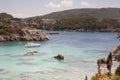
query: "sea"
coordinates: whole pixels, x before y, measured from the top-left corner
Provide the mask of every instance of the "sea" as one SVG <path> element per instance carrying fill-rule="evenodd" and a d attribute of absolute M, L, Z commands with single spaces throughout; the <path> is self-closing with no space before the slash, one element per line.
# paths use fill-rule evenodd
<path fill-rule="evenodd" d="M 88 78 L 88 80 L 90 80 L 90 77 L 94 76 L 97 71 L 97 59 L 100 58 L 106 58 L 111 51 L 118 45 L 120 44 L 120 41 L 115 37 L 117 37 L 117 33 L 111 32 L 66 32 L 62 31 L 57 34 L 52 35 L 48 34 L 49 38 L 49 40 L 45 41 L 31 41 L 33 42 L 41 44 L 40 47 L 38 47 L 26 48 L 25 45 L 30 41 L 25 41 L 17 42 L 19 41 L 7 42 L 0 42 L 0 80 L 84 80 L 86 75 Z M 38 53 L 32 56 L 24 56 L 24 54 L 32 51 L 37 51 Z M 60 54 L 64 56 L 64 60 L 59 60 L 52 58 L 57 55 Z"/>

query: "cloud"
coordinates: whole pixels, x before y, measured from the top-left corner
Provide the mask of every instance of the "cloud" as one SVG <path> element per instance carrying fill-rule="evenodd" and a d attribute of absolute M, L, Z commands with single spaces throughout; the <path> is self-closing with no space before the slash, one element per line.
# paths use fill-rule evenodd
<path fill-rule="evenodd" d="M 81 4 L 81 6 L 88 7 L 89 5 L 90 4 L 86 1 L 82 1 Z"/>
<path fill-rule="evenodd" d="M 64 0 L 60 1 L 60 3 L 49 2 L 47 6 L 47 7 L 56 8 L 69 7 L 73 5 L 73 0 Z"/>
<path fill-rule="evenodd" d="M 46 6 L 49 7 L 56 8 L 60 8 L 62 6 L 60 4 L 56 4 L 52 2 L 51 2 Z"/>
<path fill-rule="evenodd" d="M 73 5 L 73 1 L 71 0 L 64 0 L 62 1 L 61 2 L 61 6 L 65 7 L 64 6 L 66 7 L 71 6 Z"/>

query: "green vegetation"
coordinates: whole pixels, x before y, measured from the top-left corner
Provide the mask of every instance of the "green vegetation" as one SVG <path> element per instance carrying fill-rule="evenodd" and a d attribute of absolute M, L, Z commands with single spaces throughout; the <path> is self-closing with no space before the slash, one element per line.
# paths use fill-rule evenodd
<path fill-rule="evenodd" d="M 59 18 L 49 19 L 49 15 L 47 19 L 46 18 L 37 16 L 38 17 L 34 17 L 23 19 L 14 18 L 10 15 L 5 13 L 1 13 L 0 16 L 0 34 L 5 34 L 18 33 L 22 34 L 21 29 L 27 27 L 40 29 L 45 30 L 49 30 L 66 31 L 78 31 L 82 32 L 86 31 L 95 32 L 93 31 L 100 32 L 120 32 L 120 19 L 115 19 L 114 17 L 112 18 L 110 17 L 106 18 L 96 18 L 96 17 L 92 15 L 84 16 L 79 15 L 75 16 L 67 17 L 62 18 L 64 17 Z M 87 10 L 86 8 L 86 11 L 89 11 L 89 9 Z M 105 9 L 106 13 L 107 12 L 106 10 L 108 9 Z M 114 14 L 117 14 L 118 10 L 117 12 Z M 93 10 L 96 11 L 96 10 L 97 9 Z M 117 10 L 119 9 L 114 9 Z M 65 13 L 66 14 L 67 10 Z M 114 10 L 113 8 L 112 10 Z M 75 11 L 77 11 L 76 9 Z M 55 14 L 57 14 L 56 12 Z M 98 16 L 100 17 L 100 15 Z M 91 12 L 91 9 L 90 10 Z M 69 14 L 69 11 L 68 12 Z"/>
<path fill-rule="evenodd" d="M 11 22 L 13 18 L 9 17 L 5 17 L 5 19 L 4 17 L 0 23 L 0 34 L 5 35 L 7 35 L 19 33 L 21 32 L 21 29 L 19 28 L 15 28 L 12 22 Z"/>
<path fill-rule="evenodd" d="M 97 18 L 91 17 L 77 17 L 73 18 L 65 18 L 59 19 L 57 20 L 55 25 L 52 26 L 54 26 L 53 29 L 54 30 L 66 30 L 70 31 L 68 30 L 81 31 L 108 31 L 106 32 L 112 31 L 116 31 L 114 32 L 120 31 L 118 28 L 120 28 L 120 22 L 118 20 L 114 19 L 108 19 L 98 20 Z"/>
<path fill-rule="evenodd" d="M 107 19 L 115 19 L 120 20 L 120 8 L 85 8 L 87 9 L 83 8 L 85 9 L 73 9 L 61 11 L 51 13 L 43 16 L 38 16 L 40 17 L 48 19 L 56 19 L 67 18 L 82 17 L 86 17 L 93 16 L 95 18 L 100 19 L 98 20 Z"/>
<path fill-rule="evenodd" d="M 92 80 L 120 80 L 120 76 L 116 75 L 109 76 L 105 75 L 107 76 L 103 75 L 105 76 L 98 74 L 97 74 L 90 79 Z"/>
<path fill-rule="evenodd" d="M 14 32 L 14 30 L 10 27 L 11 23 L 11 18 L 7 17 L 3 19 L 0 25 L 0 34 L 9 34 Z"/>

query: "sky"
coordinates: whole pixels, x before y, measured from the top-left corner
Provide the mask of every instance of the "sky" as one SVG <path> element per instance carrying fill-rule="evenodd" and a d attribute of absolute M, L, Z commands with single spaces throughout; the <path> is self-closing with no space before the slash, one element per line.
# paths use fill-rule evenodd
<path fill-rule="evenodd" d="M 14 17 L 23 18 L 35 16 L 39 16 L 44 15 L 49 13 L 54 12 L 65 10 L 71 9 L 82 8 L 106 8 L 111 7 L 116 8 L 120 8 L 120 0 L 0 0 L 0 13 L 5 12 L 14 16 Z"/>

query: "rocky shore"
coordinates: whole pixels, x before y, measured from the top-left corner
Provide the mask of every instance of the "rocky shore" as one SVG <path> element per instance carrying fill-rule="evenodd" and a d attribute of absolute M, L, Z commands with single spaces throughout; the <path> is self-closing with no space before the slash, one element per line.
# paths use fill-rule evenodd
<path fill-rule="evenodd" d="M 111 51 L 107 58 L 98 59 L 97 63 L 98 67 L 98 71 L 95 75 L 95 76 L 92 77 L 91 80 L 120 80 L 120 45 L 119 45 L 112 51 Z M 116 61 L 118 64 L 114 64 L 118 66 L 118 67 L 114 69 L 116 70 L 112 70 L 113 65 Z M 106 71 L 105 68 L 103 68 L 103 65 L 106 66 Z"/>
<path fill-rule="evenodd" d="M 29 29 L 26 29 L 26 33 L 24 30 L 21 36 L 21 34 L 11 34 L 7 35 L 3 34 L 5 35 L 0 35 L 0 42 L 13 41 L 33 41 L 31 40 L 36 41 L 42 41 L 49 40 L 49 39 L 45 32 L 42 32 L 38 34 L 38 33 L 31 34 L 29 33 Z"/>

